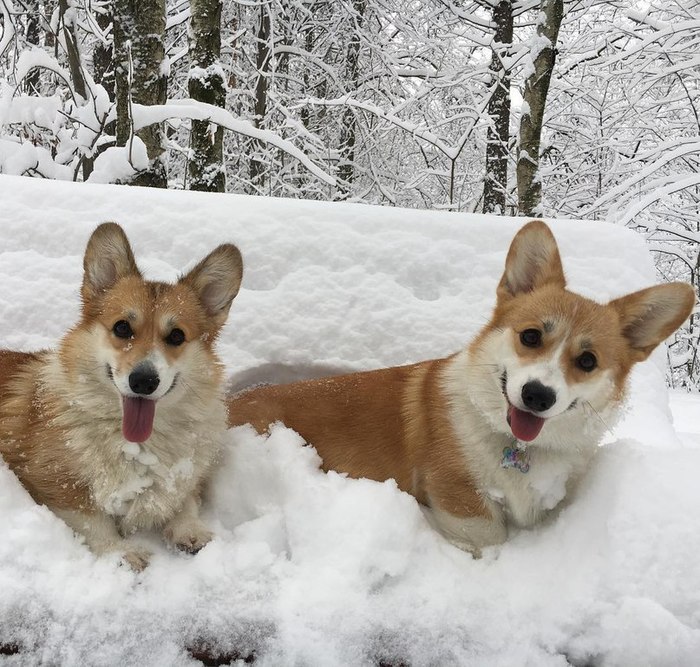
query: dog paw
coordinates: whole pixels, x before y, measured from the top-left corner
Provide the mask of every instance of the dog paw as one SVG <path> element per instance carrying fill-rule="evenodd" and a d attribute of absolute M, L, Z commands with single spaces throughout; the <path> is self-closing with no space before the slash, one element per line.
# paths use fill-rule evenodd
<path fill-rule="evenodd" d="M 167 540 L 178 549 L 194 555 L 213 539 L 213 534 L 201 521 L 189 521 L 182 524 L 167 528 L 164 533 Z"/>
<path fill-rule="evenodd" d="M 134 572 L 140 572 L 144 570 L 149 563 L 151 553 L 147 550 L 143 548 L 135 546 L 132 546 L 122 553 L 122 561 L 128 565 Z"/>

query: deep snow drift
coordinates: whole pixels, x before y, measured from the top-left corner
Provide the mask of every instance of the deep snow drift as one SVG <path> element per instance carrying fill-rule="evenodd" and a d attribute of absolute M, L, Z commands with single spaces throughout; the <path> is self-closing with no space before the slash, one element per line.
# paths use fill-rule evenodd
<path fill-rule="evenodd" d="M 117 557 L 96 559 L 48 509 L 36 506 L 3 464 L 0 474 L 0 644 L 19 643 L 23 653 L 3 659 L 8 664 L 194 665 L 185 647 L 205 643 L 221 652 L 254 653 L 260 665 L 371 665 L 380 662 L 434 665 L 696 665 L 700 654 L 700 484 L 700 413 L 697 398 L 674 399 L 683 425 L 683 444 L 672 428 L 663 378 L 663 350 L 634 372 L 629 416 L 608 440 L 576 500 L 547 526 L 517 533 L 478 562 L 449 545 L 429 528 L 416 502 L 389 482 L 382 484 L 319 472 L 317 455 L 291 431 L 278 426 L 267 439 L 244 427 L 230 431 L 207 513 L 218 537 L 194 558 L 168 551 L 155 536 L 143 536 L 156 553 L 150 566 L 139 576 L 117 565 Z M 0 344 L 26 350 L 53 345 L 77 318 L 83 247 L 96 223 L 112 218 L 124 226 L 147 277 L 172 279 L 222 241 L 237 242 L 247 263 L 243 286 L 218 347 L 234 383 L 412 362 L 456 351 L 488 318 L 508 245 L 521 220 L 348 205 L 74 184 L 0 176 Z M 655 282 L 653 267 L 640 238 L 626 230 L 604 224 L 553 222 L 571 288 L 602 301 Z"/>

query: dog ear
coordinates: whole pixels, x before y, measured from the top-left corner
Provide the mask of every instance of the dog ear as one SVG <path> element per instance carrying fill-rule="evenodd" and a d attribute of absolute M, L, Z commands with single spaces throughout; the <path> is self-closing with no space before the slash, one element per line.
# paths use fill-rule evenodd
<path fill-rule="evenodd" d="M 612 301 L 608 304 L 617 310 L 620 318 L 622 332 L 635 354 L 635 361 L 645 360 L 657 346 L 671 335 L 689 316 L 695 304 L 695 291 L 690 284 L 676 282 L 659 285 L 641 290 Z"/>
<path fill-rule="evenodd" d="M 217 327 L 222 326 L 226 321 L 231 304 L 238 292 L 242 281 L 243 265 L 241 254 L 237 247 L 231 244 L 224 244 L 219 246 L 180 279 L 180 282 L 188 285 L 196 292 L 208 315 L 212 317 Z"/>
<path fill-rule="evenodd" d="M 512 241 L 506 260 L 504 273 L 497 289 L 498 301 L 507 300 L 519 294 L 530 292 L 547 284 L 552 284 L 564 288 L 566 283 L 557 244 L 551 230 L 543 221 L 533 220 L 520 229 Z"/>
<path fill-rule="evenodd" d="M 83 261 L 84 271 L 82 287 L 83 302 L 87 302 L 101 295 L 121 278 L 131 275 L 140 276 L 130 245 L 125 233 L 118 224 L 110 222 L 99 225 L 92 234 L 88 242 Z"/>

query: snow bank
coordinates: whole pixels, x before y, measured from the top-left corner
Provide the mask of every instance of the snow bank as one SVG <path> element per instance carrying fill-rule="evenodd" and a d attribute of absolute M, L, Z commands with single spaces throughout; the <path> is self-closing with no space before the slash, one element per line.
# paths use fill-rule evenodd
<path fill-rule="evenodd" d="M 700 466 L 700 439 L 684 438 L 684 447 L 672 428 L 663 378 L 664 353 L 658 353 L 634 373 L 630 414 L 603 450 L 577 499 L 547 526 L 514 534 L 508 543 L 477 561 L 447 544 L 428 527 L 418 505 L 390 481 L 382 484 L 319 471 L 317 455 L 292 431 L 279 427 L 265 438 L 244 427 L 230 431 L 207 513 L 218 537 L 194 558 L 168 551 L 154 535 L 142 536 L 155 553 L 152 563 L 140 576 L 118 566 L 116 557 L 95 559 L 49 511 L 34 504 L 5 466 L 0 466 L 0 644 L 18 644 L 23 652 L 0 659 L 9 664 L 195 665 L 186 647 L 207 646 L 211 652 L 255 658 L 260 665 L 373 665 L 381 661 L 416 665 L 695 665 L 700 647 L 700 533 L 694 511 L 700 504 L 696 472 Z M 52 345 L 76 319 L 83 247 L 96 223 L 110 218 L 123 224 L 148 277 L 172 279 L 220 242 L 235 241 L 243 251 L 247 274 L 218 347 L 235 383 L 404 363 L 449 353 L 460 347 L 488 319 L 508 243 L 522 221 L 364 206 L 61 183 L 0 176 L 0 341 L 6 346 L 27 350 Z M 641 240 L 628 231 L 601 223 L 552 223 L 572 289 L 603 300 L 654 282 L 653 268 Z M 685 433 L 700 433 L 697 401 L 680 409 Z"/>

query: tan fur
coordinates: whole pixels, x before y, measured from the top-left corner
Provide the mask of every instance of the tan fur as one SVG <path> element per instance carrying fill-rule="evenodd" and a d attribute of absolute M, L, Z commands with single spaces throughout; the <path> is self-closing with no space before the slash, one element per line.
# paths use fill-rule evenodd
<path fill-rule="evenodd" d="M 486 511 L 466 468 L 459 470 L 462 457 L 449 421 L 439 408 L 445 401 L 439 382 L 439 370 L 444 361 L 437 360 L 407 366 L 307 381 L 289 385 L 265 386 L 233 398 L 229 403 L 229 424 L 251 423 L 259 432 L 264 432 L 271 422 L 280 421 L 292 428 L 317 447 L 325 469 L 349 473 L 352 477 L 378 480 L 395 479 L 399 488 L 413 495 L 426 505 L 429 496 L 447 510 L 460 516 L 480 515 Z M 425 442 L 434 443 L 429 451 L 423 446 Z"/>
<path fill-rule="evenodd" d="M 614 421 L 631 365 L 645 357 L 687 318 L 695 300 L 691 286 L 679 283 L 651 288 L 603 305 L 567 291 L 557 245 L 547 225 L 535 220 L 521 229 L 512 243 L 497 294 L 497 306 L 490 321 L 464 351 L 450 357 L 411 365 L 276 386 L 263 386 L 229 397 L 229 425 L 252 424 L 259 433 L 278 420 L 298 432 L 322 456 L 323 468 L 380 481 L 391 478 L 428 508 L 436 527 L 456 545 L 478 553 L 482 547 L 505 540 L 507 524 L 530 527 L 560 503 L 589 464 L 603 431 Z M 516 446 L 506 420 L 508 405 L 501 383 L 509 365 L 518 373 L 542 366 L 547 373 L 559 375 L 574 399 L 546 422 L 540 435 L 529 445 L 531 473 L 500 467 L 504 448 Z M 534 349 L 520 343 L 520 333 L 531 327 L 542 331 L 542 345 Z M 578 368 L 576 359 L 585 351 L 595 353 L 599 366 L 590 374 Z"/>
<path fill-rule="evenodd" d="M 145 281 L 139 273 L 125 235 L 119 226 L 109 223 L 96 229 L 86 249 L 82 319 L 62 340 L 58 350 L 29 354 L 0 350 L 0 454 L 37 502 L 45 504 L 83 536 L 96 553 L 119 549 L 127 562 L 137 569 L 146 565 L 148 553 L 122 538 L 141 528 L 160 528 L 174 545 L 194 552 L 211 539 L 211 534 L 198 518 L 200 488 L 215 459 L 226 424 L 222 390 L 223 372 L 213 346 L 241 280 L 240 252 L 232 245 L 221 246 L 175 285 Z M 174 379 L 157 399 L 152 434 L 144 443 L 127 442 L 122 434 L 122 392 L 117 385 L 141 361 L 154 358 Z M 129 339 L 116 337 L 112 327 L 119 320 L 129 321 L 134 333 Z M 185 332 L 185 342 L 174 347 L 165 340 L 175 326 Z M 209 296 L 216 291 L 215 303 Z"/>

